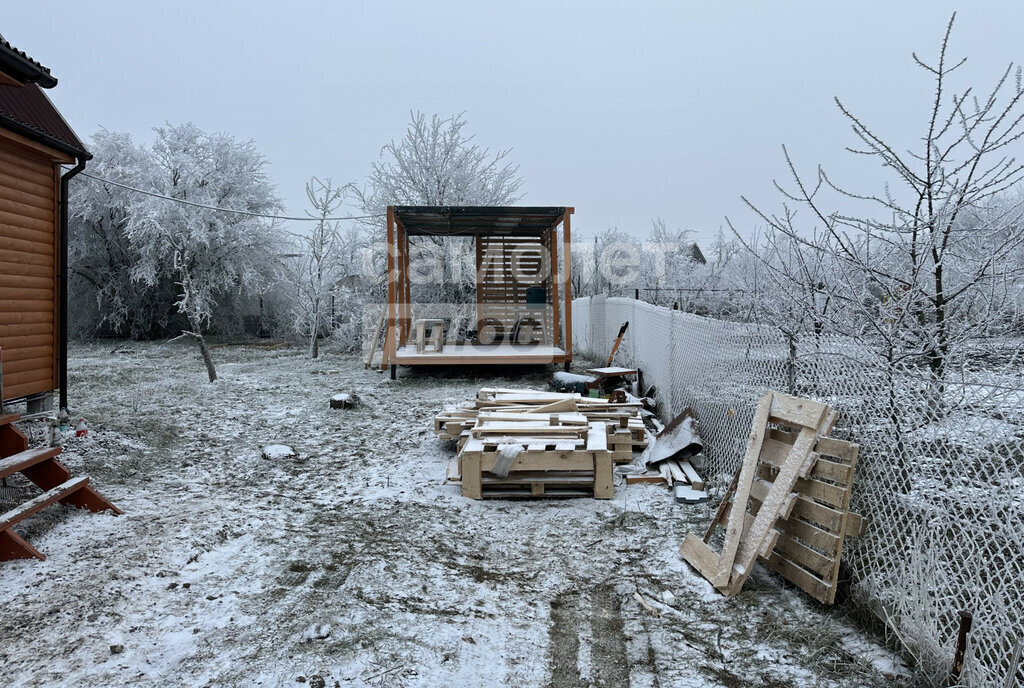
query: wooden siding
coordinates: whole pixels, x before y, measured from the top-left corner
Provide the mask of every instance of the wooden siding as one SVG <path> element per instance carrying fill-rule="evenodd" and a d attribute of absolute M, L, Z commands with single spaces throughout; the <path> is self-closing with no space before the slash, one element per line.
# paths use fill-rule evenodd
<path fill-rule="evenodd" d="M 7 137 L 0 136 L 0 346 L 3 358 L 3 395 L 8 399 L 52 390 L 57 387 L 58 311 L 57 199 L 59 187 L 59 169 L 54 160 Z"/>

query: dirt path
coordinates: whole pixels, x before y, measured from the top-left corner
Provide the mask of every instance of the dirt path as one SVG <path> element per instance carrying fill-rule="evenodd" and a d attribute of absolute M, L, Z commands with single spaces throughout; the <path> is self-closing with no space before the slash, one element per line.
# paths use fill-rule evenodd
<path fill-rule="evenodd" d="M 99 488 L 127 512 L 121 517 L 52 509 L 29 521 L 21 532 L 50 558 L 2 565 L 0 659 L 14 685 L 199 686 L 305 685 L 440 686 L 892 686 L 890 655 L 828 610 L 818 607 L 768 574 L 756 573 L 741 596 L 725 601 L 678 559 L 676 549 L 689 528 L 707 518 L 706 509 L 676 505 L 666 490 L 651 486 L 618 486 L 613 501 L 478 502 L 463 499 L 455 487 L 441 484 L 451 450 L 430 433 L 432 415 L 445 404 L 470 397 L 480 385 L 544 386 L 546 373 L 448 378 L 435 374 L 402 375 L 395 384 L 353 359 L 331 355 L 312 363 L 295 351 L 216 350 L 221 381 L 205 384 L 199 359 L 185 346 L 130 345 L 115 355 L 111 345 L 77 346 L 72 363 L 75 406 L 93 428 L 88 438 L 68 441 L 66 457 L 74 471 L 91 475 Z M 272 462 L 259 458 L 262 444 L 285 441 L 297 449 L 298 459 Z M 363 403 L 352 411 L 330 411 L 326 399 L 338 391 L 356 391 Z M 637 590 L 661 611 L 655 618 L 632 599 Z"/>

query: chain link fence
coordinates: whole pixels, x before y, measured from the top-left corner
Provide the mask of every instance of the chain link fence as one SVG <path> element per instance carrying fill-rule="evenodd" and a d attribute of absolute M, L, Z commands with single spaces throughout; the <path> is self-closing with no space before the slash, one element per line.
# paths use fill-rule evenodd
<path fill-rule="evenodd" d="M 721 321 L 672 310 L 631 299 L 594 296 L 573 302 L 573 333 L 577 352 L 605 357 L 623 321 L 630 323 L 618 360 L 641 369 L 646 387 L 651 386 L 666 419 L 690 406 L 696 411 L 707 450 L 703 469 L 710 485 L 723 489 L 740 465 L 757 399 L 769 388 L 827 402 L 841 413 L 834 436 L 861 444 L 851 509 L 868 518 L 866 535 L 846 541 L 842 582 L 852 600 L 878 616 L 912 657 L 922 683 L 946 686 L 962 609 L 973 613 L 973 624 L 960 686 L 1024 686 L 1024 669 L 1011 666 L 1013 649 L 1024 633 L 1024 393 L 1017 370 L 999 370 L 999 362 L 989 361 L 988 369 L 939 383 L 911 369 L 886 364 L 858 342 L 836 337 L 813 337 L 791 341 L 773 326 Z"/>

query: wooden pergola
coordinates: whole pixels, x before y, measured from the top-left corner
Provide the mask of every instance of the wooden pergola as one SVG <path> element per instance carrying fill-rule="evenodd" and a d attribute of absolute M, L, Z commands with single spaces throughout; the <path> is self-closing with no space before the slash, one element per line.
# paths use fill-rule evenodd
<path fill-rule="evenodd" d="M 388 302 L 382 370 L 390 366 L 393 378 L 397 365 L 531 364 L 568 364 L 572 359 L 570 218 L 573 207 L 410 206 L 388 206 L 387 211 L 387 248 Z M 412 300 L 410 238 L 420 236 L 473 238 L 476 255 L 476 328 L 468 337 L 452 340 L 450 331 L 432 340 L 431 350 L 424 350 L 422 339 L 426 322 L 443 329 L 450 325 L 436 320 L 423 321 Z M 561 243 L 558 230 L 561 224 Z"/>

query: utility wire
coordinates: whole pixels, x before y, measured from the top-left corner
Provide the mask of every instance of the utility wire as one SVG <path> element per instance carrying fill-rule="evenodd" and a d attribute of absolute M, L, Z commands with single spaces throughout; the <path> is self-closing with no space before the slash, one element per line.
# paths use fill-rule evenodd
<path fill-rule="evenodd" d="M 134 192 L 198 208 L 247 216 L 278 220 L 295 221 L 312 221 L 316 222 L 325 221 L 356 220 L 384 217 L 384 213 L 355 216 L 331 217 L 324 218 L 316 217 L 302 217 L 273 215 L 206 205 L 168 196 L 99 177 L 86 172 L 81 172 L 80 175 L 95 181 L 116 186 Z"/>

